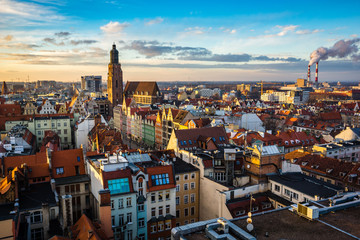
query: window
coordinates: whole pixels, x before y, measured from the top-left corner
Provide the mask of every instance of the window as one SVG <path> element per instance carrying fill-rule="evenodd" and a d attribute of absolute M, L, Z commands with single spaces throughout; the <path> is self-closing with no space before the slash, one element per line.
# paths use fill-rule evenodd
<path fill-rule="evenodd" d="M 155 193 L 152 193 L 151 196 L 151 202 L 153 203 L 157 202 L 156 201 Z"/>
<path fill-rule="evenodd" d="M 32 212 L 30 215 L 31 223 L 42 223 L 42 212 L 40 211 L 34 211 L 36 212 Z"/>
<path fill-rule="evenodd" d="M 114 200 L 111 200 L 111 209 L 115 209 Z"/>
<path fill-rule="evenodd" d="M 184 185 L 184 189 L 185 191 L 188 190 L 188 183 L 185 183 Z"/>
<path fill-rule="evenodd" d="M 52 123 L 52 128 L 55 128 L 55 123 Z"/>
<path fill-rule="evenodd" d="M 37 127 L 40 128 L 41 126 L 40 122 L 39 124 L 38 122 Z"/>
<path fill-rule="evenodd" d="M 176 210 L 176 218 L 180 218 L 180 210 Z"/>
<path fill-rule="evenodd" d="M 180 176 L 178 175 L 176 175 L 175 179 L 176 181 L 180 181 Z"/>
<path fill-rule="evenodd" d="M 163 207 L 161 206 L 159 206 L 159 216 L 162 216 L 163 214 Z"/>
<path fill-rule="evenodd" d="M 188 214 L 188 208 L 185 208 L 184 211 L 184 215 L 185 217 L 188 216 L 189 212 Z"/>
<path fill-rule="evenodd" d="M 164 231 L 164 225 L 161 223 L 159 223 L 158 225 L 158 229 L 159 233 L 160 231 Z"/>
<path fill-rule="evenodd" d="M 44 233 L 43 228 L 38 228 L 36 229 L 31 229 L 31 240 L 40 240 L 44 239 Z"/>
<path fill-rule="evenodd" d="M 165 229 L 167 230 L 171 229 L 171 221 L 167 221 L 165 224 Z"/>
<path fill-rule="evenodd" d="M 79 166 L 75 166 L 75 173 L 76 175 L 80 175 L 80 173 Z"/>
<path fill-rule="evenodd" d="M 163 192 L 159 192 L 158 195 L 158 201 L 161 202 L 163 201 Z"/>
<path fill-rule="evenodd" d="M 195 202 L 195 194 L 191 194 L 190 198 L 190 202 L 193 203 Z"/>
<path fill-rule="evenodd" d="M 152 185 L 156 186 L 161 185 L 169 184 L 169 177 L 168 173 L 163 174 L 153 175 L 151 177 L 152 183 Z"/>
<path fill-rule="evenodd" d="M 132 203 L 131 199 L 132 201 L 131 197 L 129 197 L 126 199 L 127 205 L 127 207 L 131 207 Z"/>
<path fill-rule="evenodd" d="M 143 218 L 139 218 L 138 223 L 138 227 L 141 228 L 145 227 L 145 219 Z"/>
<path fill-rule="evenodd" d="M 184 204 L 188 204 L 188 199 L 189 201 L 188 197 L 190 196 L 186 195 L 184 197 Z"/>
<path fill-rule="evenodd" d="M 155 233 L 157 230 L 157 226 L 155 225 L 151 225 L 151 233 Z"/>
<path fill-rule="evenodd" d="M 64 134 L 67 134 L 67 129 L 62 130 L 64 131 Z"/>
<path fill-rule="evenodd" d="M 195 173 L 192 173 L 191 175 L 191 179 L 195 179 Z"/>
<path fill-rule="evenodd" d="M 191 189 L 195 189 L 195 182 L 191 182 Z"/>
<path fill-rule="evenodd" d="M 41 135 L 41 131 L 38 131 L 38 135 Z"/>
<path fill-rule="evenodd" d="M 139 188 L 143 188 L 143 182 L 138 182 L 138 186 Z"/>
<path fill-rule="evenodd" d="M 56 168 L 56 173 L 57 175 L 61 175 L 64 174 L 64 168 L 63 167 L 60 167 Z"/>
<path fill-rule="evenodd" d="M 139 237 L 138 235 L 139 240 L 145 240 L 145 234 L 143 233 L 144 234 L 139 234 Z"/>
<path fill-rule="evenodd" d="M 221 172 L 216 172 L 215 175 L 215 179 L 218 181 L 225 181 L 225 173 Z"/>
<path fill-rule="evenodd" d="M 180 190 L 180 184 L 177 184 L 176 187 L 176 192 L 179 192 Z"/>
<path fill-rule="evenodd" d="M 111 194 L 115 194 L 122 193 L 130 192 L 129 182 L 128 178 L 122 178 L 120 179 L 108 180 L 108 186 L 110 190 Z"/>
<path fill-rule="evenodd" d="M 166 201 L 170 200 L 170 192 L 171 191 L 167 190 L 165 195 Z"/>
<path fill-rule="evenodd" d="M 131 223 L 132 221 L 132 213 L 130 212 L 131 213 L 127 213 L 127 223 Z"/>
<path fill-rule="evenodd" d="M 280 192 L 280 186 L 275 184 L 275 191 Z"/>
<path fill-rule="evenodd" d="M 140 212 L 144 211 L 144 204 L 138 204 L 138 211 Z"/>
<path fill-rule="evenodd" d="M 252 207 L 251 212 L 253 212 L 258 211 L 258 207 L 257 206 L 253 206 L 255 207 Z"/>
<path fill-rule="evenodd" d="M 63 126 L 64 125 L 65 128 L 67 126 L 67 122 L 64 122 Z"/>
<path fill-rule="evenodd" d="M 236 211 L 235 215 L 237 216 L 241 216 L 241 215 L 245 214 L 245 210 L 239 210 L 241 211 Z"/>
<path fill-rule="evenodd" d="M 184 180 L 188 180 L 188 174 L 185 174 L 184 176 Z"/>
<path fill-rule="evenodd" d="M 156 216 L 156 208 L 152 208 L 151 211 L 151 216 L 154 217 Z"/>
<path fill-rule="evenodd" d="M 191 209 L 190 213 L 192 216 L 195 215 L 195 207 L 191 207 L 190 211 Z"/>
<path fill-rule="evenodd" d="M 166 205 L 166 214 L 170 214 L 170 205 Z"/>
<path fill-rule="evenodd" d="M 112 216 L 111 217 L 112 226 L 115 226 L 115 218 L 116 217 Z"/>
<path fill-rule="evenodd" d="M 68 138 L 66 137 L 64 137 L 64 141 L 67 142 L 68 142 Z"/>
<path fill-rule="evenodd" d="M 180 203 L 180 198 L 178 197 L 176 197 L 176 205 L 179 205 Z"/>
<path fill-rule="evenodd" d="M 132 239 L 132 230 L 127 230 L 127 235 L 128 239 Z"/>
<path fill-rule="evenodd" d="M 124 224 L 124 214 L 120 214 L 119 217 L 119 226 L 123 226 Z"/>
<path fill-rule="evenodd" d="M 124 207 L 124 203 L 123 198 L 120 198 L 118 201 L 119 205 L 119 209 L 125 208 Z"/>
<path fill-rule="evenodd" d="M 60 122 L 58 122 L 57 125 L 59 128 L 61 126 Z"/>

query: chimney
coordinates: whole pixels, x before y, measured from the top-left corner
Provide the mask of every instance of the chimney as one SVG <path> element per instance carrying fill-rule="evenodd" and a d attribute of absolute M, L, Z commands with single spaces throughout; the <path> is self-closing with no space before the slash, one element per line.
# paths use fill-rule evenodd
<path fill-rule="evenodd" d="M 94 119 L 95 121 L 95 126 L 96 126 L 101 123 L 101 115 L 99 114 L 97 114 Z"/>
<path fill-rule="evenodd" d="M 308 84 L 310 81 L 310 67 L 312 66 L 308 65 L 308 68 L 307 79 Z"/>
<path fill-rule="evenodd" d="M 316 64 L 315 80 L 315 85 L 317 89 L 318 86 L 318 61 Z"/>

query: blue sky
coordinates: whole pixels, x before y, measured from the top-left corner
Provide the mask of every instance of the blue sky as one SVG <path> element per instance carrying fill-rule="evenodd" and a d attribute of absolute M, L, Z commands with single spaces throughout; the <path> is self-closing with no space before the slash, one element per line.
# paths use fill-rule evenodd
<path fill-rule="evenodd" d="M 79 81 L 82 75 L 101 75 L 106 79 L 111 44 L 115 42 L 119 51 L 125 80 L 187 81 L 202 81 L 206 80 L 221 81 L 294 81 L 299 77 L 306 77 L 307 66 L 311 52 L 321 47 L 331 48 L 339 40 L 351 41 L 350 49 L 352 53 L 330 55 L 328 59 L 321 60 L 319 66 L 319 81 L 359 81 L 360 68 L 358 51 L 360 31 L 360 1 L 347 1 L 343 3 L 338 1 L 244 1 L 183 1 L 176 2 L 162 1 L 121 1 L 109 0 L 105 1 L 83 0 L 78 1 L 44 0 L 28 1 L 0 0 L 0 81 L 26 80 L 29 75 L 30 80 L 51 79 L 66 81 Z"/>

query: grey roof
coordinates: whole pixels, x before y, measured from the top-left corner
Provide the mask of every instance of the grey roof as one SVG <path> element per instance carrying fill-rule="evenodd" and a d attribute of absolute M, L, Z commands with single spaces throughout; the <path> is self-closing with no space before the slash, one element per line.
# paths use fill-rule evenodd
<path fill-rule="evenodd" d="M 175 174 L 179 174 L 193 172 L 199 171 L 200 170 L 191 164 L 187 163 L 181 159 L 179 158 L 177 158 L 176 161 L 173 161 L 174 168 L 175 172 Z"/>
<path fill-rule="evenodd" d="M 317 179 L 312 177 L 310 177 L 300 173 L 287 173 L 279 175 L 280 174 L 273 175 L 269 175 L 269 180 L 276 182 L 294 190 L 301 192 L 309 196 L 315 197 L 316 195 L 322 198 L 326 198 L 331 197 L 337 194 L 337 190 L 338 191 L 344 190 L 342 188 Z"/>
<path fill-rule="evenodd" d="M 360 137 L 360 128 L 352 128 L 351 130 L 358 136 Z"/>
<path fill-rule="evenodd" d="M 55 195 L 51 188 L 49 181 L 44 183 L 42 183 L 34 184 L 30 185 L 29 189 L 24 191 L 21 191 L 19 195 L 19 200 L 20 210 L 24 211 L 25 210 L 38 209 L 42 208 L 43 203 L 44 204 L 48 204 L 50 206 L 55 206 L 56 204 Z"/>
<path fill-rule="evenodd" d="M 90 181 L 90 179 L 88 175 L 76 175 L 78 176 L 74 176 L 59 178 L 55 179 L 56 186 L 57 185 L 61 185 L 77 183 L 86 182 Z"/>

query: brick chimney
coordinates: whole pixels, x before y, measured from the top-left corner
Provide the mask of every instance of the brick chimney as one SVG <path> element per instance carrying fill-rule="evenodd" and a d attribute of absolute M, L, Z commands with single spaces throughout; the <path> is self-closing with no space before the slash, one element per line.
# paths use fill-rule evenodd
<path fill-rule="evenodd" d="M 108 189 L 104 189 L 106 190 L 100 190 L 99 192 L 100 198 L 100 202 L 99 217 L 102 228 L 108 238 L 112 238 L 113 236 L 112 224 L 111 219 L 111 203 L 110 190 Z"/>

